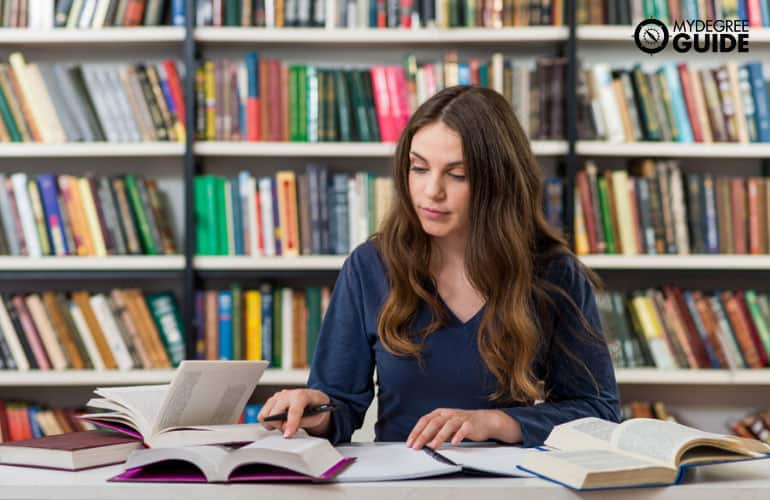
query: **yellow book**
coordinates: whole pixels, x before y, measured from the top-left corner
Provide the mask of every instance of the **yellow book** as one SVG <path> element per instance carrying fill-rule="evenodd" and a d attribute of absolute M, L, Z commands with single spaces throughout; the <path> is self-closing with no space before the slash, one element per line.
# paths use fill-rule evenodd
<path fill-rule="evenodd" d="M 262 360 L 261 329 L 262 320 L 261 315 L 261 293 L 257 290 L 248 290 L 244 293 L 245 297 L 246 337 L 246 360 Z"/>
<path fill-rule="evenodd" d="M 659 322 L 657 313 L 654 308 L 655 307 L 649 297 L 637 295 L 631 301 L 631 306 L 635 311 L 646 342 L 652 355 L 654 361 L 657 368 L 670 369 L 676 368 L 676 365 L 666 343 L 662 325 Z"/>
<path fill-rule="evenodd" d="M 52 253 L 51 246 L 46 228 L 45 214 L 43 209 L 39 190 L 37 184 L 34 179 L 28 179 L 27 184 L 30 201 L 41 249 L 42 255 L 48 255 Z"/>
<path fill-rule="evenodd" d="M 204 63 L 205 87 L 205 139 L 211 141 L 216 140 L 216 113 L 215 109 L 216 103 L 216 92 L 215 67 L 213 61 L 209 61 Z"/>
<path fill-rule="evenodd" d="M 279 171 L 276 175 L 276 188 L 278 200 L 280 226 L 281 232 L 282 256 L 299 256 L 299 229 L 297 211 L 298 213 L 296 189 L 296 174 L 292 171 Z"/>
<path fill-rule="evenodd" d="M 83 211 L 93 246 L 93 255 L 100 256 L 107 256 L 106 248 L 97 213 L 90 184 L 88 178 L 80 178 L 76 180 L 80 190 Z"/>
<path fill-rule="evenodd" d="M 63 175 L 58 178 L 59 186 L 64 198 L 75 242 L 76 249 L 75 253 L 79 256 L 90 256 L 95 255 L 88 226 L 82 205 L 79 185 L 77 177 L 67 175 Z"/>
<path fill-rule="evenodd" d="M 581 204 L 579 199 L 579 195 L 576 187 L 575 191 L 574 202 L 574 227 L 575 249 L 575 253 L 578 255 L 586 255 L 590 253 L 590 250 L 585 222 Z"/>
<path fill-rule="evenodd" d="M 612 180 L 614 203 L 616 214 L 618 218 L 618 229 L 619 231 L 623 255 L 633 255 L 637 254 L 637 249 L 636 234 L 631 216 L 631 201 L 629 197 L 628 186 L 629 181 L 627 172 L 622 170 L 612 172 Z"/>
<path fill-rule="evenodd" d="M 738 71 L 738 66 L 736 62 L 728 62 L 726 66 L 729 80 L 729 91 L 733 101 L 738 141 L 741 143 L 750 143 L 749 139 L 748 130 L 746 124 L 746 119 L 741 92 Z"/>

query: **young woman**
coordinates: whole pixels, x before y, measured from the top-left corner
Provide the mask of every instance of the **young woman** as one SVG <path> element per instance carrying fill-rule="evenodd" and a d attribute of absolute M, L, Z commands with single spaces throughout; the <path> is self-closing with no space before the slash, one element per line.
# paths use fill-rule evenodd
<path fill-rule="evenodd" d="M 411 448 L 438 447 L 444 442 L 494 440 L 531 446 L 542 443 L 554 425 L 581 417 L 594 416 L 615 421 L 619 419 L 617 389 L 592 290 L 595 276 L 581 265 L 560 235 L 549 226 L 542 213 L 542 181 L 527 139 L 508 102 L 497 92 L 480 87 L 460 86 L 445 89 L 427 100 L 411 117 L 397 145 L 394 168 L 396 195 L 393 208 L 378 233 L 352 252 L 340 272 L 320 332 L 307 389 L 283 390 L 268 398 L 258 418 L 288 411 L 286 422 L 264 424 L 271 428 L 280 427 L 288 438 L 301 426 L 311 434 L 328 437 L 333 443 L 349 441 L 354 430 L 360 427 L 374 394 L 373 373 L 377 370 L 378 421 L 375 428 L 378 441 L 405 441 Z M 305 407 L 332 402 L 337 411 L 301 418 Z"/>

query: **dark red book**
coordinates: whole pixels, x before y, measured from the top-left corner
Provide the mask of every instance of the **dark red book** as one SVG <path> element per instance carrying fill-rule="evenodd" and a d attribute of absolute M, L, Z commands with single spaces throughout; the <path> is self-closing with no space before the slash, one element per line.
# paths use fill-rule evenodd
<path fill-rule="evenodd" d="M 124 462 L 132 451 L 143 446 L 138 439 L 115 433 L 98 430 L 74 432 L 44 437 L 0 444 L 0 464 L 9 465 L 68 470 L 74 471 Z"/>

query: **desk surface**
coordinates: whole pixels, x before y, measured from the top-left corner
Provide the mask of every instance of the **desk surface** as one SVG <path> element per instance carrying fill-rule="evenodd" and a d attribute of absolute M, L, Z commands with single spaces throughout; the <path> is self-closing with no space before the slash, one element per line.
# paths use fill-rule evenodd
<path fill-rule="evenodd" d="M 694 498 L 698 500 L 749 499 L 770 499 L 770 459 L 754 462 L 704 467 L 699 468 L 688 483 L 672 487 L 619 490 L 578 494 L 570 490 L 539 479 L 527 478 L 455 478 L 371 483 L 321 484 L 195 484 L 107 483 L 106 479 L 118 473 L 122 466 L 113 466 L 74 473 L 5 466 L 0 466 L 0 499 L 20 499 L 142 500 L 180 498 L 187 500 L 210 499 L 223 500 L 251 498 L 289 499 L 306 500 L 312 496 L 313 500 L 352 498 L 365 498 L 372 500 L 402 498 L 417 498 L 424 500 L 481 498 L 488 500 L 520 498 L 550 500 L 583 498 L 640 499 L 653 499 L 657 500 Z"/>

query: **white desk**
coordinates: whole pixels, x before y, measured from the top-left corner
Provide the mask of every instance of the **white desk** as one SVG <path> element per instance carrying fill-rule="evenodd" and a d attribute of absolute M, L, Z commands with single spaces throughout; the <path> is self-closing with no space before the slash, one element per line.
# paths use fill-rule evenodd
<path fill-rule="evenodd" d="M 579 494 L 567 489 L 538 479 L 476 478 L 457 478 L 390 482 L 386 483 L 359 483 L 314 485 L 262 484 L 205 485 L 128 483 L 106 483 L 105 479 L 118 473 L 122 467 L 116 466 L 74 473 L 4 466 L 0 466 L 0 499 L 111 500 L 167 500 L 171 499 L 260 500 L 325 500 L 347 498 L 362 498 L 370 500 L 390 500 L 406 498 L 418 500 L 513 500 L 518 499 L 551 500 L 585 498 L 627 499 L 767 500 L 770 496 L 770 460 L 738 464 L 703 467 L 698 470 L 694 481 L 672 487 L 604 491 Z"/>

